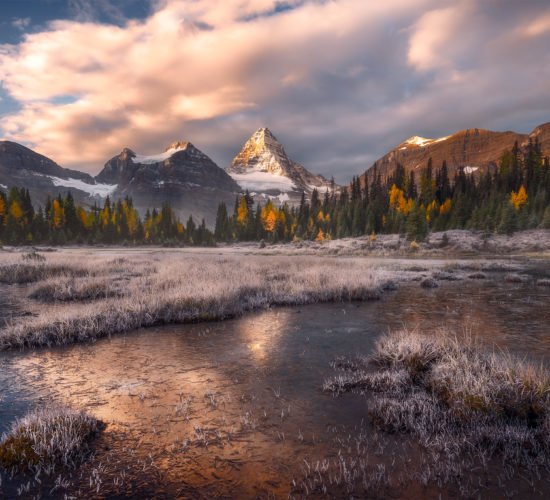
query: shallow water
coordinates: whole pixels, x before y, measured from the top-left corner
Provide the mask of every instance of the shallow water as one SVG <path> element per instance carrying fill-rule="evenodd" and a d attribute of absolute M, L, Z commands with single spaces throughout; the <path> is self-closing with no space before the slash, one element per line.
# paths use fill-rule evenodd
<path fill-rule="evenodd" d="M 9 428 L 9 423 L 37 403 L 52 400 L 88 410 L 107 423 L 107 429 L 97 443 L 97 457 L 70 478 L 69 492 L 100 496 L 233 497 L 253 498 L 307 493 L 300 485 L 305 471 L 322 458 L 338 459 L 338 454 L 352 449 L 361 433 L 370 434 L 372 454 L 379 462 L 400 456 L 399 446 L 386 444 L 386 451 L 377 453 L 376 435 L 367 422 L 367 399 L 350 394 L 335 398 L 321 391 L 323 380 L 334 373 L 330 364 L 336 357 L 369 354 L 381 334 L 404 325 L 421 327 L 426 332 L 445 325 L 477 333 L 484 342 L 507 347 L 516 352 L 541 359 L 550 359 L 550 288 L 536 287 L 533 279 L 521 284 L 504 283 L 502 274 L 491 275 L 490 279 L 442 282 L 437 289 L 425 290 L 415 281 L 373 303 L 325 304 L 268 310 L 225 322 L 145 329 L 90 344 L 20 352 L 7 352 L 0 355 L 0 433 Z M 393 492 L 393 497 L 427 496 L 436 493 L 419 490 L 413 493 Z M 4 480 L 5 494 L 13 493 L 17 481 Z M 50 494 L 51 485 L 38 487 L 42 494 Z"/>

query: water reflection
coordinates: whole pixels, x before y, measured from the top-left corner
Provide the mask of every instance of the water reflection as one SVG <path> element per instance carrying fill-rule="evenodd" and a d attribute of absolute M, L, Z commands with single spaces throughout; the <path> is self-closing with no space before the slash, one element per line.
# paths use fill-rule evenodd
<path fill-rule="evenodd" d="M 500 280 L 445 283 L 436 290 L 424 290 L 415 282 L 377 302 L 323 305 L 275 309 L 220 323 L 153 328 L 98 341 L 90 345 L 7 353 L 0 355 L 0 382 L 1 386 L 0 431 L 37 401 L 53 399 L 76 407 L 86 408 L 109 424 L 94 462 L 82 468 L 82 478 L 73 478 L 72 492 L 80 489 L 86 494 L 98 488 L 88 480 L 99 461 L 102 465 L 101 495 L 216 496 L 220 494 L 250 498 L 270 494 L 288 496 L 292 481 L 309 458 L 336 455 L 331 436 L 336 428 L 353 437 L 366 417 L 366 400 L 355 397 L 333 398 L 321 391 L 322 379 L 330 373 L 330 362 L 341 355 L 369 354 L 381 332 L 407 324 L 433 330 L 443 323 L 460 329 L 469 325 L 486 340 L 544 358 L 550 354 L 550 291 L 529 283 L 509 285 Z"/>

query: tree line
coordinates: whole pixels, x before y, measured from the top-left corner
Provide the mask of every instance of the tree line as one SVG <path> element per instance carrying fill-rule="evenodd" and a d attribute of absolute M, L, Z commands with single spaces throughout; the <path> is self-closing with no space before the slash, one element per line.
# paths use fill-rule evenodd
<path fill-rule="evenodd" d="M 70 191 L 64 198 L 60 195 L 53 199 L 48 198 L 45 207 L 35 211 L 28 189 L 13 187 L 7 195 L 0 190 L 0 241 L 5 244 L 33 244 L 44 243 L 59 245 L 68 243 L 93 244 L 101 243 L 116 244 L 214 245 L 214 234 L 207 229 L 204 219 L 198 226 L 191 216 L 185 225 L 179 221 L 170 205 L 165 203 L 160 210 L 147 211 L 142 220 L 130 197 L 113 202 L 107 197 L 102 208 L 96 204 L 88 210 L 76 205 Z"/>
<path fill-rule="evenodd" d="M 374 166 L 370 179 L 357 177 L 338 193 L 326 191 L 323 195 L 314 190 L 308 202 L 303 194 L 299 206 L 290 208 L 287 204 L 276 208 L 272 201 L 255 207 L 252 197 L 247 193 L 237 198 L 232 214 L 228 213 L 226 205 L 221 203 L 218 208 L 214 235 L 217 241 L 231 241 L 264 240 L 272 242 L 294 241 L 299 239 L 323 241 L 328 239 L 385 233 L 405 234 L 411 240 L 423 241 L 431 231 L 442 231 L 452 229 L 470 229 L 511 233 L 518 230 L 533 228 L 550 228 L 550 170 L 548 157 L 543 158 L 538 140 L 531 141 L 523 154 L 516 143 L 511 151 L 505 151 L 500 159 L 498 168 L 488 169 L 477 176 L 469 169 L 460 168 L 451 180 L 445 161 L 435 170 L 431 157 L 418 177 L 413 171 L 406 173 L 403 165 L 398 165 L 392 175 L 383 182 L 379 171 Z"/>
<path fill-rule="evenodd" d="M 197 245 L 213 245 L 217 242 L 254 241 L 284 242 L 302 240 L 324 241 L 329 239 L 388 233 L 404 234 L 411 240 L 422 241 L 432 231 L 455 229 L 470 229 L 508 233 L 529 228 L 550 228 L 550 169 L 548 157 L 543 158 L 538 141 L 530 141 L 524 154 L 517 145 L 502 154 L 498 168 L 488 169 L 477 176 L 471 171 L 459 168 L 451 180 L 445 160 L 436 170 L 431 159 L 417 177 L 413 170 L 407 174 L 403 166 L 398 165 L 390 177 L 384 180 L 374 166 L 371 176 L 355 177 L 349 186 L 340 191 L 312 192 L 309 202 L 303 193 L 299 206 L 291 207 L 287 204 L 276 206 L 272 201 L 254 206 L 254 200 L 248 192 L 236 198 L 232 214 L 222 202 L 218 207 L 214 232 L 207 228 L 204 219 L 199 225 L 190 216 L 185 225 L 177 217 L 169 204 L 164 204 L 160 210 L 148 210 L 142 220 L 130 197 L 113 202 L 107 197 L 102 207 L 96 204 L 89 209 L 76 205 L 70 192 L 64 197 L 48 198 L 45 207 L 35 210 L 28 189 L 12 188 L 7 195 L 0 190 L 0 242 L 7 244 L 58 244 L 75 243 Z"/>

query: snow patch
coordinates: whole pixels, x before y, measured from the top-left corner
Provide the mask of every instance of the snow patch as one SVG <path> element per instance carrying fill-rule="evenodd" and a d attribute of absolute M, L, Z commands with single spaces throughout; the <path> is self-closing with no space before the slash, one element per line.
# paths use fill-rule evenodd
<path fill-rule="evenodd" d="M 7 190 L 8 188 L 6 185 L 0 184 L 0 188 Z"/>
<path fill-rule="evenodd" d="M 241 174 L 234 173 L 229 171 L 228 173 L 237 183 L 241 188 L 250 190 L 259 191 L 277 190 L 283 193 L 295 190 L 296 187 L 292 180 L 287 177 L 275 175 L 268 172 L 257 171 Z"/>
<path fill-rule="evenodd" d="M 475 167 L 468 166 L 464 167 L 464 172 L 467 174 L 471 174 L 478 170 L 478 167 Z"/>
<path fill-rule="evenodd" d="M 420 136 L 414 136 L 404 142 L 406 143 L 405 144 L 415 145 L 420 147 L 424 147 L 435 143 L 440 142 L 447 140 L 450 136 L 447 136 L 435 139 L 419 137 Z M 399 149 L 406 149 L 406 147 L 403 147 Z"/>
<path fill-rule="evenodd" d="M 288 202 L 290 199 L 289 195 L 286 193 L 282 193 L 276 198 L 278 198 L 280 203 Z"/>
<path fill-rule="evenodd" d="M 118 185 L 102 184 L 89 184 L 77 179 L 67 178 L 69 179 L 63 179 L 53 176 L 46 176 L 51 179 L 54 186 L 59 186 L 77 189 L 85 192 L 92 196 L 98 196 L 104 198 L 112 194 L 116 190 Z"/>
<path fill-rule="evenodd" d="M 409 139 L 405 142 L 408 144 L 420 146 L 422 147 L 431 142 L 433 142 L 433 139 L 427 139 L 422 137 L 416 136 L 414 136 Z"/>
<path fill-rule="evenodd" d="M 182 150 L 186 149 L 187 145 L 178 147 L 174 148 L 171 148 L 164 152 L 159 154 L 147 156 L 143 155 L 137 155 L 132 158 L 133 163 L 146 164 L 152 164 L 161 162 L 169 158 L 174 154 Z"/>

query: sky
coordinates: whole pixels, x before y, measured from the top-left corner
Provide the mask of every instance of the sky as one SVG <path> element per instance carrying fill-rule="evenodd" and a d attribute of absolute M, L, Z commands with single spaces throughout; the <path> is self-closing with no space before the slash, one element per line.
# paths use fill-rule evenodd
<path fill-rule="evenodd" d="M 343 183 L 367 169 L 375 160 L 411 136 L 442 137 L 468 127 L 529 133 L 535 126 L 550 121 L 550 1 L 539 0 L 207 0 L 0 0 L 0 138 L 19 142 L 47 156 L 63 166 L 97 174 L 107 160 L 128 146 L 138 154 L 157 154 L 175 140 L 188 140 L 225 168 L 255 130 L 266 125 L 282 143 L 290 157 L 314 173 L 319 173 Z"/>

